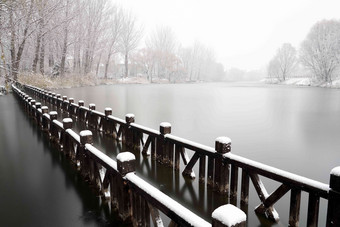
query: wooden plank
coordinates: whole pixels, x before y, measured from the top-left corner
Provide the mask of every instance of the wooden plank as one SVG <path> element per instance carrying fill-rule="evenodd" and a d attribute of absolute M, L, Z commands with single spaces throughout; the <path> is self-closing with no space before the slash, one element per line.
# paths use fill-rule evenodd
<path fill-rule="evenodd" d="M 248 204 L 249 196 L 249 176 L 246 170 L 242 169 L 242 173 L 241 188 L 241 202 L 246 203 L 244 204 Z"/>
<path fill-rule="evenodd" d="M 237 197 L 238 181 L 238 167 L 234 165 L 231 165 L 231 172 L 230 189 L 230 197 L 232 198 L 236 198 L 236 202 L 237 201 Z"/>
<path fill-rule="evenodd" d="M 199 168 L 199 181 L 200 183 L 204 183 L 205 181 L 206 164 L 206 156 L 204 155 L 200 155 Z"/>
<path fill-rule="evenodd" d="M 164 227 L 163 222 L 158 210 L 156 209 L 148 202 L 148 204 L 147 202 L 149 208 L 152 219 L 153 225 L 156 227 Z"/>
<path fill-rule="evenodd" d="M 147 151 L 150 145 L 151 141 L 151 136 L 148 136 L 147 140 L 146 141 L 146 142 L 143 147 L 142 154 L 146 155 L 147 153 Z"/>
<path fill-rule="evenodd" d="M 314 194 L 309 193 L 308 205 L 307 220 L 307 227 L 316 227 L 318 226 L 319 208 L 320 201 L 320 197 Z"/>
<path fill-rule="evenodd" d="M 180 153 L 183 160 L 184 165 L 188 165 L 189 159 L 188 155 L 184 147 L 180 146 Z"/>
<path fill-rule="evenodd" d="M 263 204 L 265 201 L 269 196 L 269 195 L 264 185 L 258 175 L 259 174 L 255 174 L 251 173 L 249 175 L 251 179 L 259 197 L 262 203 L 257 208 L 256 206 L 255 210 L 258 214 L 262 214 L 264 215 L 268 218 L 274 221 L 278 222 L 279 220 L 279 216 L 276 210 L 271 206 L 267 207 L 264 205 Z"/>
<path fill-rule="evenodd" d="M 300 189 L 292 188 L 291 191 L 290 205 L 289 220 L 289 226 L 292 227 L 298 227 L 299 225 L 300 204 L 301 198 L 301 191 Z"/>
<path fill-rule="evenodd" d="M 215 159 L 213 157 L 209 156 L 208 159 L 208 169 L 207 184 L 208 186 L 213 187 L 214 181 L 214 174 L 215 170 L 214 172 L 215 166 Z"/>
<path fill-rule="evenodd" d="M 200 157 L 200 154 L 197 152 L 196 152 L 191 159 L 187 165 L 182 173 L 185 176 L 187 176 L 191 178 L 192 179 L 196 178 L 195 177 L 195 175 L 192 169 L 193 167 L 196 163 Z"/>

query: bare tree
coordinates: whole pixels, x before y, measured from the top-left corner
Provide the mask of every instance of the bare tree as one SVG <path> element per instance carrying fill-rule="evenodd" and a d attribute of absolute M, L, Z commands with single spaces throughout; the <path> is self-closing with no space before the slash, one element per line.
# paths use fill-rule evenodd
<path fill-rule="evenodd" d="M 270 62 L 268 66 L 268 73 L 272 78 L 274 75 L 279 79 L 286 80 L 286 78 L 292 74 L 294 70 L 297 63 L 297 56 L 296 58 L 297 53 L 296 49 L 289 43 L 284 43 L 277 51 L 276 55 L 273 58 Z"/>
<path fill-rule="evenodd" d="M 307 68 L 311 70 L 316 78 L 327 82 L 331 82 L 334 71 L 339 68 L 340 52 L 340 21 L 336 20 L 322 20 L 314 25 L 311 29 L 309 33 L 306 38 L 302 44 L 301 51 L 301 61 Z"/>
<path fill-rule="evenodd" d="M 110 60 L 113 54 L 115 54 L 118 50 L 118 42 L 121 34 L 123 23 L 123 14 L 122 9 L 121 9 L 116 6 L 114 6 L 110 15 L 109 22 L 109 28 L 107 32 L 108 47 L 107 52 L 107 60 L 106 58 L 104 77 L 107 78 L 108 70 L 110 62 Z"/>
<path fill-rule="evenodd" d="M 179 46 L 174 34 L 173 30 L 169 27 L 162 26 L 157 28 L 156 30 L 149 38 L 146 42 L 146 46 L 152 51 L 154 52 L 155 60 L 155 66 L 157 70 L 157 76 L 160 78 L 167 78 L 170 82 L 170 76 L 175 67 L 176 63 L 176 59 L 177 57 L 175 52 Z"/>
<path fill-rule="evenodd" d="M 131 11 L 125 11 L 124 13 L 121 36 L 120 35 L 121 45 L 121 51 L 124 56 L 124 60 L 125 70 L 124 77 L 128 77 L 129 73 L 129 67 L 128 69 L 129 60 L 129 56 L 130 52 L 136 49 L 142 36 L 142 28 L 137 26 L 137 20 L 135 16 L 133 15 Z"/>

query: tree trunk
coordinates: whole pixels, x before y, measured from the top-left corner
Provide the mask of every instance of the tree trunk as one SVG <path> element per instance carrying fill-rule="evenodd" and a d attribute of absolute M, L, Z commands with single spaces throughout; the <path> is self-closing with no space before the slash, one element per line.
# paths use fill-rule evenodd
<path fill-rule="evenodd" d="M 109 53 L 107 59 L 105 66 L 104 78 L 107 79 L 107 76 L 109 64 L 111 56 L 111 53 Z"/>
<path fill-rule="evenodd" d="M 97 63 L 96 72 L 96 77 L 98 77 L 100 63 L 102 54 L 102 51 L 99 56 L 99 59 Z"/>
<path fill-rule="evenodd" d="M 35 73 L 37 72 L 37 65 L 39 58 L 40 45 L 41 37 L 41 28 L 40 28 L 38 33 L 36 41 L 36 45 L 34 57 L 32 65 L 32 72 Z"/>
<path fill-rule="evenodd" d="M 41 38 L 41 44 L 40 59 L 40 64 L 39 62 L 40 68 L 40 72 L 43 76 L 44 74 L 44 70 L 45 54 L 45 37 L 44 34 Z"/>
<path fill-rule="evenodd" d="M 129 77 L 128 76 L 128 54 L 126 51 L 125 56 L 125 78 Z"/>
<path fill-rule="evenodd" d="M 64 37 L 63 46 L 61 62 L 60 69 L 61 76 L 64 76 L 65 72 L 65 65 L 67 49 L 68 33 L 68 25 L 66 22 L 64 29 Z M 66 1 L 65 18 L 68 18 L 68 12 L 69 0 Z"/>

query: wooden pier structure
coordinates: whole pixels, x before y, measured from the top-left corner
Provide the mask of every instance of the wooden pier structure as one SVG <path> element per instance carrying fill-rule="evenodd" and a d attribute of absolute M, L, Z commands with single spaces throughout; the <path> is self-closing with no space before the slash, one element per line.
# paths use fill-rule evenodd
<path fill-rule="evenodd" d="M 21 101 L 27 114 L 33 118 L 50 139 L 58 145 L 61 152 L 74 163 L 85 179 L 89 179 L 96 187 L 103 197 L 110 201 L 112 210 L 118 213 L 121 219 L 131 223 L 135 226 L 150 226 L 150 222 L 155 226 L 163 226 L 163 222 L 159 214 L 159 210 L 171 219 L 170 226 L 246 226 L 246 216 L 248 208 L 249 194 L 249 185 L 252 183 L 261 202 L 255 209 L 255 212 L 273 221 L 279 221 L 279 216 L 273 205 L 290 191 L 289 226 L 299 226 L 300 214 L 301 192 L 308 193 L 307 227 L 318 227 L 319 212 L 327 213 L 326 227 L 340 226 L 340 166 L 330 171 L 330 184 L 326 184 L 285 171 L 231 153 L 231 140 L 227 137 L 220 137 L 215 140 L 215 149 L 171 134 L 171 124 L 166 122 L 161 123 L 158 131 L 135 123 L 135 118 L 134 114 L 128 114 L 122 119 L 112 116 L 112 108 L 105 108 L 104 113 L 96 110 L 95 104 L 89 104 L 89 108 L 84 106 L 84 101 L 80 99 L 77 103 L 71 98 L 29 85 L 24 85 L 17 82 L 12 85 L 12 89 Z M 87 123 L 88 129 L 101 131 L 108 136 L 121 141 L 130 150 L 137 151 L 137 155 L 150 155 L 153 160 L 168 166 L 170 171 L 181 171 L 184 177 L 195 179 L 196 175 L 193 170 L 194 165 L 199 164 L 198 179 L 199 183 L 211 188 L 218 193 L 230 198 L 230 204 L 217 208 L 212 215 L 211 223 L 204 220 L 140 178 L 135 172 L 135 155 L 128 152 L 121 152 L 115 161 L 93 146 L 92 134 L 90 130 L 81 131 L 79 135 L 72 130 L 73 119 Z M 57 112 L 48 110 L 48 106 L 43 106 L 36 100 L 53 105 L 56 109 L 68 114 L 69 118 L 64 118 L 61 122 L 57 120 Z M 279 183 L 280 187 L 269 193 L 260 177 L 268 178 Z M 328 201 L 327 210 L 319 211 L 320 198 Z M 190 159 L 188 154 L 189 150 L 194 153 Z M 235 207 L 240 200 L 240 208 Z M 237 187 L 239 180 L 241 188 Z"/>

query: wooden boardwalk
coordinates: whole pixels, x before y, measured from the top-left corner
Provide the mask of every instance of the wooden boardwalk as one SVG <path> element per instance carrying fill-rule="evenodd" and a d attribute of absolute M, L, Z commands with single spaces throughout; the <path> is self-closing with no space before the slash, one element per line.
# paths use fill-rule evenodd
<path fill-rule="evenodd" d="M 317 226 L 319 212 L 327 213 L 327 226 L 340 226 L 340 180 L 338 168 L 332 169 L 330 177 L 330 185 L 325 184 L 241 157 L 231 153 L 231 140 L 226 137 L 220 137 L 215 140 L 215 149 L 181 138 L 171 135 L 171 124 L 162 122 L 159 131 L 136 124 L 134 114 L 127 114 L 124 120 L 114 117 L 110 108 L 105 108 L 104 113 L 95 110 L 95 105 L 91 103 L 87 109 L 81 99 L 76 105 L 73 99 L 34 87 L 17 83 L 13 89 L 21 99 L 28 114 L 33 117 L 50 138 L 59 146 L 62 152 L 73 161 L 85 177 L 92 181 L 105 198 L 109 199 L 113 207 L 123 220 L 131 221 L 135 226 L 148 226 L 151 222 L 157 226 L 162 225 L 158 209 L 172 220 L 170 225 L 189 226 L 207 226 L 211 225 L 175 201 L 171 199 L 139 178 L 134 172 L 134 158 L 126 158 L 127 154 L 117 156 L 117 162 L 109 158 L 93 146 L 90 131 L 83 131 L 79 135 L 72 131 L 72 118 L 66 118 L 61 122 L 57 121 L 57 112 L 53 111 L 49 112 L 47 106 L 43 106 L 21 90 L 25 90 L 37 99 L 53 105 L 75 119 L 86 123 L 92 130 L 100 130 L 114 139 L 121 140 L 123 144 L 140 155 L 146 155 L 150 154 L 152 159 L 169 167 L 169 170 L 182 172 L 183 176 L 194 179 L 196 175 L 192 169 L 198 162 L 199 168 L 198 179 L 201 184 L 214 189 L 218 193 L 230 197 L 231 205 L 223 209 L 234 209 L 235 213 L 243 211 L 247 214 L 249 197 L 249 184 L 252 182 L 261 202 L 254 211 L 276 222 L 280 218 L 273 205 L 290 191 L 289 226 L 299 226 L 299 215 L 302 190 L 309 194 L 308 205 L 307 226 Z M 260 176 L 268 178 L 280 183 L 279 187 L 271 193 L 268 193 Z M 213 226 L 218 226 L 225 222 L 217 218 L 236 219 L 227 215 L 216 215 L 217 210 L 212 221 Z M 319 211 L 320 198 L 328 200 L 328 211 Z M 239 226 L 245 225 L 245 219 L 231 221 L 234 225 Z M 187 150 L 191 150 L 194 154 L 190 159 Z M 235 207 L 239 199 L 240 209 Z M 241 186 L 240 191 L 237 187 L 240 180 Z"/>

